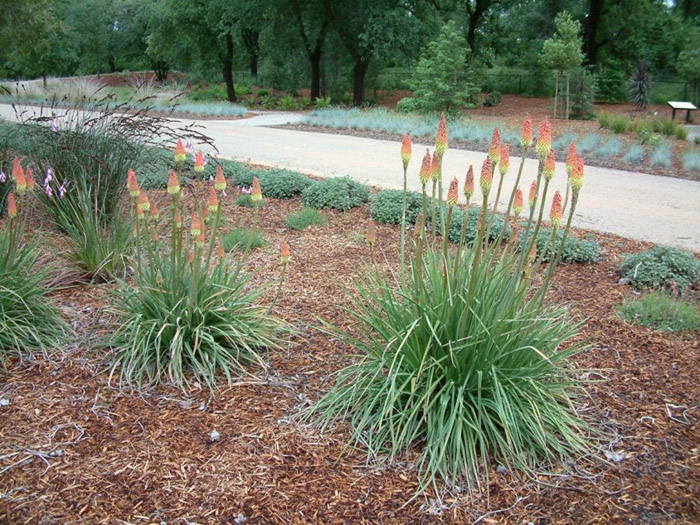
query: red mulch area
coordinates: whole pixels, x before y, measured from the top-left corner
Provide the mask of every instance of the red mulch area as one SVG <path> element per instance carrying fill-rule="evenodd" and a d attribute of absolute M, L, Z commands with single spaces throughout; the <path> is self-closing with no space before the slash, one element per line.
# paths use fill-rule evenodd
<path fill-rule="evenodd" d="M 580 413 L 595 424 L 597 453 L 535 480 L 490 468 L 489 494 L 445 489 L 412 499 L 417 486 L 413 452 L 388 464 L 369 459 L 359 450 L 347 448 L 348 428 L 335 428 L 324 434 L 298 420 L 300 411 L 327 390 L 334 380 L 333 373 L 349 362 L 352 350 L 317 329 L 320 318 L 345 326 L 350 322 L 338 306 L 347 301 L 342 289 L 360 274 L 369 257 L 363 234 L 368 223 L 368 207 L 345 213 L 323 212 L 327 224 L 300 232 L 284 229 L 287 215 L 301 207 L 299 200 L 269 200 L 260 213 L 268 244 L 251 255 L 260 282 L 279 276 L 279 245 L 288 240 L 293 256 L 277 313 L 300 330 L 286 349 L 269 355 L 269 370 L 220 388 L 215 397 L 203 389 L 185 393 L 164 385 L 139 393 L 110 383 L 104 355 L 94 343 L 109 327 L 107 286 L 83 285 L 53 295 L 79 334 L 77 339 L 44 358 L 11 360 L 0 382 L 0 484 L 0 523 L 415 523 L 696 523 L 700 521 L 700 455 L 698 425 L 700 350 L 696 339 L 629 325 L 616 318 L 616 307 L 633 291 L 619 284 L 616 269 L 622 255 L 648 246 L 610 235 L 595 235 L 603 248 L 601 260 L 595 265 L 561 265 L 550 299 L 570 305 L 574 316 L 586 319 L 583 335 L 593 347 L 577 358 L 588 397 L 580 400 Z M 397 227 L 378 225 L 378 245 L 389 261 L 395 261 L 399 236 Z M 250 211 L 233 206 L 231 195 L 225 205 L 230 227 L 239 220 L 249 221 Z M 221 439 L 210 439 L 215 429 Z"/>

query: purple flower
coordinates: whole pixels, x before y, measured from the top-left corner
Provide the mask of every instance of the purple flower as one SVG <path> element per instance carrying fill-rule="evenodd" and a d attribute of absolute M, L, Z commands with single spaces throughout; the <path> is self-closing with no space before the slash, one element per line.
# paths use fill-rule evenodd
<path fill-rule="evenodd" d="M 56 121 L 55 117 L 51 122 L 50 128 L 52 132 L 57 133 L 58 129 L 57 128 Z"/>
<path fill-rule="evenodd" d="M 185 143 L 185 147 L 186 151 L 191 151 L 193 150 L 193 146 L 192 142 L 189 142 L 189 141 Z"/>
<path fill-rule="evenodd" d="M 65 195 L 67 190 L 66 187 L 66 181 L 64 181 L 60 186 L 58 189 L 60 199 L 63 199 Z"/>
<path fill-rule="evenodd" d="M 44 180 L 44 186 L 48 186 L 53 179 L 53 172 L 52 168 L 48 167 L 46 171 L 46 176 Z"/>
<path fill-rule="evenodd" d="M 3 171 L 1 169 L 0 172 L 0 183 L 5 183 L 7 179 L 7 178 Z"/>
<path fill-rule="evenodd" d="M 53 194 L 51 187 L 48 185 L 46 185 L 44 186 L 47 197 L 51 198 Z"/>
<path fill-rule="evenodd" d="M 252 191 L 251 187 L 240 187 L 239 190 L 241 194 L 249 195 L 253 192 Z"/>

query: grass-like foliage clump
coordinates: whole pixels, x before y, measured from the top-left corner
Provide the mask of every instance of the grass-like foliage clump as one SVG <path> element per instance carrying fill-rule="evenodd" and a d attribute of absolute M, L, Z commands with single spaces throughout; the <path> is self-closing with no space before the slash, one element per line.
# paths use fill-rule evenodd
<path fill-rule="evenodd" d="M 323 217 L 319 211 L 314 208 L 308 207 L 303 207 L 302 209 L 289 215 L 285 223 L 286 227 L 296 230 L 302 230 L 310 226 L 321 225 L 325 222 Z"/>
<path fill-rule="evenodd" d="M 411 449 L 418 450 L 422 489 L 441 478 L 450 483 L 480 483 L 491 460 L 533 475 L 543 466 L 556 464 L 587 449 L 584 424 L 574 408 L 578 389 L 570 357 L 584 348 L 572 340 L 580 325 L 569 321 L 565 308 L 545 304 L 546 291 L 563 250 L 559 249 L 548 265 L 538 253 L 536 243 L 555 163 L 546 161 L 549 151 L 547 122 L 537 148 L 541 161 L 536 194 L 525 228 L 512 227 L 524 242 L 525 249 L 518 252 L 515 234 L 505 243 L 506 227 L 491 240 L 497 206 L 488 204 L 493 182 L 496 203 L 509 167 L 507 148 L 502 150 L 497 132 L 479 182 L 483 192 L 473 244 L 467 243 L 466 221 L 456 221 L 460 228 L 456 249 L 438 231 L 451 231 L 458 211 L 464 216 L 471 216 L 474 181 L 470 171 L 465 186 L 468 211 L 459 206 L 458 180 L 451 180 L 445 203 L 434 208 L 436 228 L 425 228 L 430 206 L 428 192 L 442 202 L 442 158 L 447 146 L 446 122 L 441 119 L 435 157 L 426 154 L 421 171 L 422 209 L 417 219 L 412 249 L 405 249 L 407 220 L 401 218 L 402 239 L 399 269 L 387 269 L 376 262 L 373 249 L 377 232 L 372 222 L 367 234 L 372 262 L 349 292 L 350 304 L 345 311 L 352 321 L 350 330 L 326 323 L 326 329 L 357 351 L 357 360 L 339 372 L 333 388 L 310 408 L 308 415 L 324 427 L 338 421 L 350 422 L 353 440 L 365 447 L 373 457 L 396 457 Z M 583 181 L 583 163 L 578 160 L 571 176 L 571 206 L 565 227 L 561 194 L 555 193 L 550 214 L 555 236 L 562 229 L 564 246 Z M 522 193 L 514 192 L 504 213 L 506 225 L 523 210 Z M 412 145 L 406 135 L 401 151 L 404 164 L 404 189 Z M 524 132 L 522 145 L 526 153 L 531 144 Z M 521 160 L 516 187 L 523 172 Z M 543 279 L 532 283 L 539 272 Z"/>
<path fill-rule="evenodd" d="M 114 350 L 113 372 L 125 382 L 141 385 L 167 380 L 184 389 L 194 380 L 203 382 L 213 391 L 219 373 L 229 381 L 235 376 L 252 373 L 250 367 L 265 367 L 264 351 L 281 347 L 283 322 L 257 301 L 265 289 L 251 285 L 244 252 L 236 260 L 225 254 L 218 235 L 223 197 L 226 184 L 222 169 L 218 172 L 215 181 L 207 184 L 210 196 L 202 201 L 198 199 L 199 181 L 195 181 L 193 213 L 188 229 L 183 227 L 184 205 L 180 189 L 181 171 L 171 173 L 168 189 L 172 202 L 168 219 L 162 222 L 158 211 L 138 185 L 134 173 L 129 175 L 129 187 L 132 198 L 132 222 L 137 238 L 137 268 L 132 284 L 125 282 L 115 296 L 114 312 L 119 321 L 106 344 Z M 252 192 L 254 203 L 262 199 L 259 183 L 255 179 Z M 195 174 L 201 174 L 203 158 L 198 155 Z M 184 154 L 179 143 L 175 159 L 181 159 Z M 257 229 L 258 209 L 254 208 L 254 224 Z M 161 234 L 169 229 L 169 236 L 163 239 Z"/>
<path fill-rule="evenodd" d="M 565 244 L 561 253 L 561 262 L 568 263 L 583 263 L 588 264 L 596 262 L 600 255 L 600 245 L 593 239 L 587 239 L 581 240 L 574 237 L 568 236 Z M 557 232 L 557 237 L 556 242 L 550 242 L 551 238 L 551 229 L 547 228 L 542 228 L 538 234 L 536 240 L 537 251 L 541 254 L 543 261 L 549 261 L 558 251 L 562 240 L 563 234 L 561 231 Z"/>
<path fill-rule="evenodd" d="M 676 287 L 680 290 L 687 289 L 700 279 L 700 262 L 689 252 L 676 248 L 664 246 L 657 246 L 651 249 L 626 256 L 620 265 L 620 271 L 623 277 L 629 279 L 631 285 L 639 289 L 653 289 L 658 290 L 665 289 L 670 290 Z"/>
<path fill-rule="evenodd" d="M 5 224 L 0 229 L 0 366 L 3 366 L 6 358 L 13 353 L 21 356 L 36 351 L 46 351 L 56 346 L 70 329 L 61 318 L 59 312 L 50 302 L 47 296 L 49 291 L 44 283 L 47 277 L 48 267 L 40 262 L 40 252 L 35 245 L 24 240 L 24 227 L 28 212 L 32 205 L 34 188 L 26 185 L 22 164 L 15 158 L 12 181 L 4 182 L 12 188 L 8 195 L 6 204 L 7 218 Z"/>
<path fill-rule="evenodd" d="M 646 295 L 641 299 L 633 299 L 625 300 L 618 311 L 618 315 L 625 321 L 668 332 L 700 331 L 700 313 L 694 305 L 663 292 L 654 292 Z"/>
<path fill-rule="evenodd" d="M 264 246 L 265 242 L 264 235 L 256 228 L 239 227 L 229 231 L 222 235 L 222 244 L 225 251 L 228 252 L 239 249 L 250 250 Z"/>
<path fill-rule="evenodd" d="M 346 211 L 352 208 L 361 206 L 369 200 L 369 188 L 347 177 L 338 177 L 315 182 L 306 188 L 302 193 L 302 202 L 304 206 L 309 206 L 318 209 L 335 209 L 341 211 Z"/>

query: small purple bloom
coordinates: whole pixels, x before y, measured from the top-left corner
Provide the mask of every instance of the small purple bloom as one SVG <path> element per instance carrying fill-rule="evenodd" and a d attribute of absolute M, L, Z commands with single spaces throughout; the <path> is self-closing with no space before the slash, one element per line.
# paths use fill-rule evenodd
<path fill-rule="evenodd" d="M 193 146 L 192 142 L 189 142 L 189 141 L 185 143 L 185 147 L 186 151 L 191 151 L 193 150 Z"/>
<path fill-rule="evenodd" d="M 250 187 L 240 187 L 239 190 L 241 194 L 250 195 L 252 192 L 252 188 Z"/>
<path fill-rule="evenodd" d="M 56 121 L 55 117 L 54 119 L 52 119 L 50 128 L 52 132 L 57 133 L 58 129 L 57 128 Z"/>
<path fill-rule="evenodd" d="M 60 199 L 63 199 L 66 193 L 66 181 L 64 181 L 60 186 L 58 189 Z"/>
<path fill-rule="evenodd" d="M 0 183 L 5 183 L 7 179 L 6 175 L 5 174 L 1 169 L 0 172 Z"/>
<path fill-rule="evenodd" d="M 48 167 L 46 171 L 46 176 L 44 181 L 44 185 L 46 186 L 50 185 L 49 184 L 53 179 L 53 172 L 52 168 Z"/>
<path fill-rule="evenodd" d="M 51 198 L 53 194 L 52 190 L 50 186 L 46 185 L 45 188 L 45 192 L 47 196 L 47 197 Z"/>

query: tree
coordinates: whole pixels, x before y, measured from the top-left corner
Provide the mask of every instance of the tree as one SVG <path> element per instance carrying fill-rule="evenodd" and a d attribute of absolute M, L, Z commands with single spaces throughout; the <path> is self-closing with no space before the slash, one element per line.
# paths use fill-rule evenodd
<path fill-rule="evenodd" d="M 310 97 L 313 101 L 320 96 L 321 64 L 322 53 L 330 23 L 329 10 L 324 8 L 319 1 L 291 0 L 285 3 L 291 12 L 303 46 L 310 63 L 311 75 Z"/>
<path fill-rule="evenodd" d="M 677 70 L 681 77 L 691 82 L 692 92 L 692 97 L 698 102 L 697 98 L 698 90 L 700 86 L 700 30 L 696 30 L 688 39 L 685 47 L 679 54 L 677 58 L 676 65 Z"/>
<path fill-rule="evenodd" d="M 564 11 L 555 17 L 555 34 L 552 38 L 545 40 L 542 51 L 541 60 L 544 66 L 556 70 L 556 76 L 554 114 L 555 119 L 557 112 L 558 94 L 561 75 L 566 76 L 566 111 L 566 118 L 569 118 L 569 85 L 568 72 L 582 64 L 583 54 L 581 50 L 581 25 L 570 17 L 568 13 Z"/>

